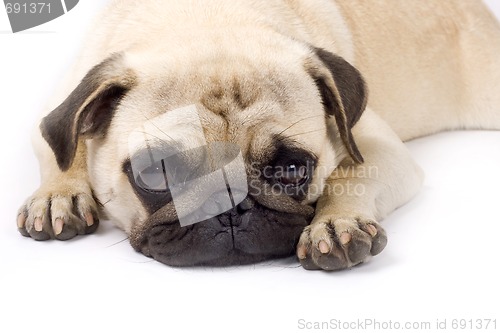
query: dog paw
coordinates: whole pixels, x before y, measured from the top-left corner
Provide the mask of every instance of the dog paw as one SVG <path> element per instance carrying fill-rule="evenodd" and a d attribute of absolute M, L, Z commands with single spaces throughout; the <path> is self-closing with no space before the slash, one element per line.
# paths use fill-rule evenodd
<path fill-rule="evenodd" d="M 368 260 L 372 256 L 379 254 L 385 247 L 387 243 L 387 237 L 383 228 L 375 220 L 360 218 L 334 218 L 314 222 L 305 228 L 299 240 L 297 248 L 297 255 L 302 266 L 306 269 L 338 270 L 348 268 Z"/>
<path fill-rule="evenodd" d="M 26 202 L 19 210 L 17 218 L 17 223 L 18 229 L 23 236 L 30 237 L 39 241 L 51 239 L 66 240 L 73 238 L 77 235 L 81 235 L 93 233 L 97 229 L 99 222 L 97 212 L 97 205 L 91 194 L 90 189 L 77 193 L 71 193 L 67 191 L 49 191 L 39 190 L 31 197 Z"/>

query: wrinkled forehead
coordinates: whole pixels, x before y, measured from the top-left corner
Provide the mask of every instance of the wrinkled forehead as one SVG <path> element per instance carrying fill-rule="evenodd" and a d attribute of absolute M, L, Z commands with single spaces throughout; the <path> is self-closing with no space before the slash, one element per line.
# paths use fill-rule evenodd
<path fill-rule="evenodd" d="M 152 160 L 157 160 L 186 151 L 194 151 L 202 147 L 214 146 L 214 144 L 221 144 L 228 150 L 236 150 L 247 156 L 266 149 L 275 144 L 275 137 L 279 134 L 273 127 L 278 127 L 279 123 L 274 121 L 272 115 L 266 116 L 267 120 L 254 118 L 249 110 L 244 110 L 238 114 L 217 114 L 202 104 L 192 104 L 165 112 L 142 123 L 128 133 L 127 142 L 129 157 L 146 149 L 150 152 Z M 266 108 L 269 113 L 272 108 L 276 113 L 283 112 L 277 106 L 270 105 Z M 268 128 L 263 131 L 263 127 Z"/>
<path fill-rule="evenodd" d="M 322 146 L 326 130 L 323 108 L 314 83 L 304 70 L 285 70 L 281 68 L 256 68 L 248 64 L 244 65 L 226 64 L 222 66 L 198 64 L 189 70 L 185 69 L 170 70 L 164 75 L 151 79 L 146 79 L 123 100 L 113 126 L 115 130 L 121 131 L 120 137 L 127 137 L 128 155 L 146 147 L 163 145 L 176 146 L 180 149 L 191 149 L 215 142 L 227 142 L 239 146 L 242 152 L 247 155 L 264 150 L 273 144 L 274 137 L 278 136 L 285 137 L 313 153 Z"/>
<path fill-rule="evenodd" d="M 127 142 L 128 156 L 132 156 L 142 150 L 147 149 L 158 152 L 164 158 L 180 152 L 208 146 L 214 143 L 224 143 L 226 147 L 239 150 L 249 161 L 264 161 L 269 153 L 283 144 L 304 149 L 319 156 L 321 147 L 325 139 L 324 123 L 320 120 L 312 121 L 315 117 L 307 119 L 301 118 L 291 123 L 282 121 L 273 116 L 256 119 L 251 112 L 241 117 L 233 117 L 229 121 L 221 115 L 216 115 L 199 104 L 194 104 L 172 110 L 141 123 L 127 134 Z M 283 113 L 277 107 L 275 113 Z M 292 128 L 295 123 L 297 123 L 296 128 Z M 282 114 L 283 119 L 288 116 Z M 157 156 L 152 160 L 158 160 Z"/>

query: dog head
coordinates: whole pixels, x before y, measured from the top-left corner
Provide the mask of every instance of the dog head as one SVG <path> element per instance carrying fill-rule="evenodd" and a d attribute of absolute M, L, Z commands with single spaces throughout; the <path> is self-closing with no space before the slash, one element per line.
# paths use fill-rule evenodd
<path fill-rule="evenodd" d="M 234 45 L 192 48 L 188 52 L 155 50 L 114 54 L 90 70 L 66 100 L 41 122 L 41 132 L 53 150 L 60 169 L 65 170 L 71 168 L 79 145 L 86 145 L 88 174 L 96 197 L 101 204 L 104 213 L 127 232 L 135 249 L 164 263 L 177 266 L 204 264 L 221 265 L 248 263 L 292 254 L 302 230 L 313 219 L 315 202 L 322 193 L 326 178 L 344 158 L 349 157 L 356 163 L 362 163 L 362 157 L 354 141 L 351 130 L 361 116 L 366 104 L 365 85 L 360 73 L 345 60 L 327 51 L 294 41 L 274 42 L 262 41 L 252 49 L 248 44 L 235 49 Z"/>

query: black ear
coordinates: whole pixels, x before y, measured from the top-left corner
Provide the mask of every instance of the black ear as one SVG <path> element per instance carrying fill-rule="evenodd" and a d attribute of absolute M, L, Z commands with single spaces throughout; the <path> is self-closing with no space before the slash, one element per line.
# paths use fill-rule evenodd
<path fill-rule="evenodd" d="M 40 127 L 42 135 L 54 152 L 59 168 L 64 171 L 68 170 L 72 164 L 75 156 L 80 135 L 84 135 L 88 138 L 98 135 L 105 135 L 117 106 L 124 95 L 135 83 L 135 77 L 131 70 L 126 68 L 124 64 L 123 55 L 115 54 L 90 70 L 80 83 L 61 105 L 54 110 L 41 121 Z"/>
<path fill-rule="evenodd" d="M 342 140 L 352 159 L 357 163 L 363 163 L 363 158 L 355 142 L 351 131 L 353 127 L 357 122 L 365 109 L 367 101 L 367 91 L 365 83 L 359 71 L 342 58 L 320 48 L 314 48 L 315 53 L 321 64 L 316 64 L 313 60 L 308 69 L 314 80 L 319 90 L 326 113 L 330 116 L 334 117 Z"/>

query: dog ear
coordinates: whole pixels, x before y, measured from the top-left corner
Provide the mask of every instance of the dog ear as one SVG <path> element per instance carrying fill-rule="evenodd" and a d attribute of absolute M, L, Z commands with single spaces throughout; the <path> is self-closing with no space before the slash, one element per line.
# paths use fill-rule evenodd
<path fill-rule="evenodd" d="M 80 83 L 66 99 L 63 103 L 41 120 L 40 128 L 42 135 L 54 152 L 59 168 L 63 171 L 68 170 L 72 164 L 75 156 L 80 135 L 90 138 L 100 135 L 105 135 L 118 104 L 125 94 L 134 86 L 136 81 L 134 73 L 124 65 L 124 60 L 122 54 L 114 54 L 90 70 Z"/>
<path fill-rule="evenodd" d="M 314 53 L 320 61 L 319 62 L 312 60 L 308 65 L 308 71 L 312 76 L 319 91 L 326 112 L 328 116 L 334 116 L 340 136 L 346 148 L 354 162 L 359 163 L 363 163 L 363 158 L 355 142 L 351 131 L 353 127 L 357 122 L 365 109 L 367 101 L 367 89 L 363 78 L 358 70 L 342 58 L 320 48 L 314 48 Z"/>

